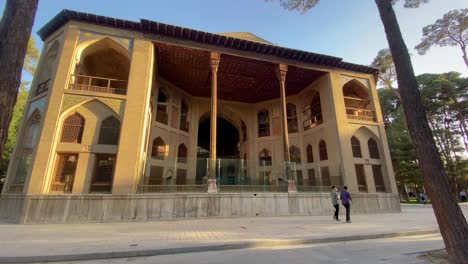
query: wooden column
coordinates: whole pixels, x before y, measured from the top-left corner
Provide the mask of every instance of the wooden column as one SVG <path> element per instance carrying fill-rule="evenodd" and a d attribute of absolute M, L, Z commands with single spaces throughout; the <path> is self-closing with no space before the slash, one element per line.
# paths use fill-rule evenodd
<path fill-rule="evenodd" d="M 208 193 L 217 193 L 216 174 L 216 162 L 217 154 L 216 156 L 217 136 L 217 76 L 218 68 L 220 60 L 220 54 L 215 52 L 211 52 L 210 56 L 211 78 L 211 121 L 210 146 L 209 174 L 208 183 Z"/>
<path fill-rule="evenodd" d="M 294 175 L 292 170 L 290 161 L 289 144 L 289 138 L 287 118 L 287 106 L 285 88 L 285 84 L 288 66 L 284 64 L 279 64 L 276 70 L 276 74 L 279 82 L 281 103 L 282 125 L 283 153 L 284 151 L 284 167 L 285 175 L 288 180 L 288 192 L 296 192 L 295 183 L 295 177 L 291 177 Z"/>

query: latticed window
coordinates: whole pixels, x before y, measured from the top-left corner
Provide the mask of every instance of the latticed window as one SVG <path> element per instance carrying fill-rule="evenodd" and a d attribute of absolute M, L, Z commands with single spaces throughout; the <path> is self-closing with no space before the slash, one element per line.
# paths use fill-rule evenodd
<path fill-rule="evenodd" d="M 67 153 L 65 154 L 58 154 L 57 166 L 55 176 L 51 186 L 51 192 L 61 192 L 70 193 L 72 192 L 75 174 L 78 161 L 78 153 Z"/>
<path fill-rule="evenodd" d="M 368 144 L 369 154 L 371 159 L 380 159 L 380 157 L 377 143 L 373 138 L 369 139 Z"/>
<path fill-rule="evenodd" d="M 163 88 L 160 88 L 158 94 L 157 106 L 156 119 L 157 122 L 162 123 L 167 125 L 168 123 L 168 99 L 169 99 Z"/>
<path fill-rule="evenodd" d="M 242 134 L 243 142 L 247 141 L 247 129 L 244 121 L 241 121 L 241 126 Z"/>
<path fill-rule="evenodd" d="M 259 157 L 259 161 L 261 166 L 271 166 L 272 164 L 272 159 L 270 151 L 266 150 L 268 149 L 264 149 L 260 152 Z"/>
<path fill-rule="evenodd" d="M 270 131 L 269 116 L 269 112 L 266 110 L 262 110 L 258 112 L 258 136 L 261 137 L 270 136 Z"/>
<path fill-rule="evenodd" d="M 381 165 L 372 165 L 372 168 L 373 174 L 376 190 L 378 192 L 385 192 L 386 190 L 384 180 L 383 178 Z"/>
<path fill-rule="evenodd" d="M 313 155 L 313 150 L 312 145 L 308 144 L 306 148 L 306 152 L 307 160 L 308 163 L 312 163 L 314 162 Z"/>
<path fill-rule="evenodd" d="M 294 133 L 298 132 L 298 128 L 297 115 L 296 107 L 294 104 L 288 103 L 287 106 L 287 118 L 288 132 L 293 133 Z"/>
<path fill-rule="evenodd" d="M 187 146 L 186 148 L 185 144 L 180 144 L 178 148 L 178 156 L 177 161 L 180 163 L 187 163 L 187 153 L 188 155 Z"/>
<path fill-rule="evenodd" d="M 62 132 L 61 141 L 61 142 L 74 143 L 81 143 L 83 132 L 84 130 L 85 120 L 80 114 L 76 113 L 65 119 Z"/>
<path fill-rule="evenodd" d="M 289 150 L 290 156 L 290 161 L 293 162 L 297 163 L 301 163 L 301 154 L 299 148 L 295 146 L 290 146 Z"/>
<path fill-rule="evenodd" d="M 112 186 L 114 173 L 115 163 L 115 155 L 108 155 L 100 154 L 96 156 L 96 164 L 94 173 L 93 178 L 91 183 L 91 187 L 90 192 L 105 192 L 107 193 L 112 191 Z"/>
<path fill-rule="evenodd" d="M 319 153 L 320 159 L 321 161 L 326 160 L 328 160 L 328 156 L 326 142 L 323 140 L 321 140 L 319 144 Z"/>
<path fill-rule="evenodd" d="M 151 157 L 156 159 L 160 159 L 162 160 L 165 158 L 166 154 L 166 145 L 164 141 L 159 137 L 157 137 L 157 138 L 153 140 L 152 148 L 152 152 Z"/>
<path fill-rule="evenodd" d="M 328 167 L 321 167 L 321 180 L 322 186 L 331 186 L 331 181 L 330 172 Z"/>
<path fill-rule="evenodd" d="M 181 105 L 180 123 L 180 130 L 182 130 L 188 132 L 189 130 L 188 113 L 188 106 L 186 102 L 182 100 Z"/>
<path fill-rule="evenodd" d="M 353 155 L 353 157 L 358 158 L 362 158 L 362 156 L 360 142 L 354 135 L 351 139 L 351 143 Z"/>
<path fill-rule="evenodd" d="M 364 165 L 360 164 L 355 164 L 355 168 L 357 179 L 358 184 L 358 188 L 359 192 L 367 192 L 367 184 L 365 176 Z"/>
<path fill-rule="evenodd" d="M 120 121 L 116 118 L 112 116 L 107 118 L 102 122 L 100 131 L 99 140 L 99 144 L 112 145 L 118 145 L 119 138 L 120 132 Z"/>

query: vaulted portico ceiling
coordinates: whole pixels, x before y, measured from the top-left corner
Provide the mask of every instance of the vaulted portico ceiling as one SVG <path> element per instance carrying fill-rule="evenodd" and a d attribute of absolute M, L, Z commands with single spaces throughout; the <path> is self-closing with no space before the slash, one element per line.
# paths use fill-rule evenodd
<path fill-rule="evenodd" d="M 221 54 L 220 62 L 218 72 L 218 98 L 226 100 L 253 103 L 279 98 L 280 94 L 279 84 L 275 72 L 276 64 L 264 61 L 231 55 L 225 54 Z M 210 52 L 205 50 L 187 48 L 158 42 L 155 42 L 156 60 L 159 75 L 192 95 L 202 97 L 210 97 L 211 89 L 210 83 L 211 77 L 209 65 Z M 325 73 L 325 72 L 290 66 L 288 70 L 286 81 L 286 94 L 291 95 L 296 94 Z"/>

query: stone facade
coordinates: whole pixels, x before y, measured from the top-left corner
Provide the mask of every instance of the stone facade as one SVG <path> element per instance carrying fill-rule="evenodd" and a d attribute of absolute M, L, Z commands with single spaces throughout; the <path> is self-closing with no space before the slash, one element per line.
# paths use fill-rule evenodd
<path fill-rule="evenodd" d="M 354 197 L 354 210 L 360 212 L 399 211 L 398 195 L 375 84 L 376 76 L 367 70 L 350 70 L 350 65 L 332 67 L 214 46 L 148 34 L 132 28 L 114 27 L 71 19 L 54 31 L 44 35 L 44 47 L 28 101 L 0 201 L 0 218 L 20 223 L 131 221 L 196 217 L 271 216 L 282 215 L 311 215 L 331 212 L 327 192 L 331 185 L 347 185 Z M 227 88 L 238 85 L 277 83 L 274 72 L 261 69 L 265 66 L 273 68 L 280 64 L 288 67 L 284 84 L 285 100 L 280 99 L 279 84 L 276 97 L 269 88 L 240 92 L 252 96 L 244 97 Z M 231 151 L 219 151 L 213 158 L 213 142 L 203 142 L 204 129 L 214 116 L 210 104 L 217 101 L 216 117 L 232 129 L 217 133 L 217 144 Z M 220 73 L 210 72 L 207 58 L 206 72 L 195 63 L 183 69 L 183 64 L 211 53 L 218 54 Z M 219 188 L 214 195 L 206 193 L 206 178 L 216 179 Z M 242 67 L 271 76 L 262 81 L 260 75 L 248 76 L 242 72 Z M 201 74 L 207 78 L 199 88 L 189 88 L 193 83 Z M 218 98 L 204 92 L 207 83 L 217 91 Z M 165 194 L 156 190 L 169 190 L 172 185 L 177 193 Z M 293 172 L 289 175 L 284 164 L 292 164 Z M 166 63 L 179 63 L 181 67 L 168 67 Z M 208 79 L 218 78 L 219 88 Z M 246 193 L 234 193 L 247 188 L 252 188 Z M 229 139 L 231 134 L 236 134 L 238 139 Z M 211 165 L 215 159 L 218 165 Z"/>

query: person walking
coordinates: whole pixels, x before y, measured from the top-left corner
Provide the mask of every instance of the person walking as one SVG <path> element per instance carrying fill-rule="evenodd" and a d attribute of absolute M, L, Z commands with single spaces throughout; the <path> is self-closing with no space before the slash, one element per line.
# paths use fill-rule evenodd
<path fill-rule="evenodd" d="M 352 200 L 350 193 L 347 191 L 348 187 L 346 186 L 344 186 L 342 191 L 340 195 L 340 198 L 344 207 L 346 208 L 346 223 L 351 223 L 350 214 L 350 204 Z"/>
<path fill-rule="evenodd" d="M 332 204 L 335 209 L 335 210 L 334 214 L 333 219 L 337 221 L 342 221 L 339 218 L 339 208 L 338 195 L 337 188 L 334 186 L 332 186 L 331 195 L 331 200 Z"/>

